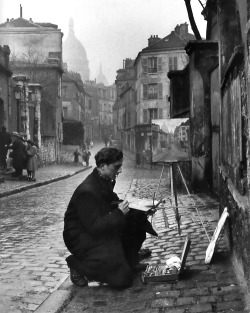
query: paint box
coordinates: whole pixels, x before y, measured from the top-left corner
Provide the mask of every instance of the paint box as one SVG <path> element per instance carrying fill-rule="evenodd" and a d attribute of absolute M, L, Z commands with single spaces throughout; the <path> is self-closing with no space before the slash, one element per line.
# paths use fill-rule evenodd
<path fill-rule="evenodd" d="M 143 283 L 154 282 L 158 282 L 175 281 L 179 280 L 184 271 L 187 257 L 190 248 L 191 242 L 191 238 L 190 234 L 188 234 L 185 241 L 181 257 L 181 266 L 179 270 L 173 270 L 168 272 L 164 272 L 166 266 L 160 265 L 162 266 L 153 265 L 148 267 L 142 274 L 142 279 Z"/>

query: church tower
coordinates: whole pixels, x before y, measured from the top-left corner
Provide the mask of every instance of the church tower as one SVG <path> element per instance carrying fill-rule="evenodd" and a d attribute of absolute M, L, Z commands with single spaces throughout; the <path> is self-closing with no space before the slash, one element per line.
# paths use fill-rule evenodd
<path fill-rule="evenodd" d="M 99 84 L 103 84 L 104 86 L 108 86 L 108 81 L 105 75 L 103 74 L 102 69 L 102 64 L 100 64 L 99 71 L 99 73 L 96 79 L 96 83 Z"/>

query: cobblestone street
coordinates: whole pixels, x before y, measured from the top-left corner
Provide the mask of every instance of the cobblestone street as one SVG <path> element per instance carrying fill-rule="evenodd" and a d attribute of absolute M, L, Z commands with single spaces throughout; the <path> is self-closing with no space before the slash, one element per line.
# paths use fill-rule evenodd
<path fill-rule="evenodd" d="M 68 277 L 69 271 L 64 258 L 69 254 L 62 240 L 63 218 L 66 207 L 75 188 L 93 170 L 89 168 L 83 172 L 66 179 L 0 199 L 0 216 L 1 220 L 0 231 L 0 293 L 1 299 L 0 312 L 7 313 L 30 313 L 36 310 L 43 313 L 50 312 L 92 312 L 168 312 L 173 313 L 196 312 L 245 312 L 244 296 L 234 274 L 229 261 L 227 248 L 223 238 L 219 243 L 218 256 L 210 266 L 205 265 L 205 252 L 208 245 L 208 239 L 193 204 L 193 200 L 200 211 L 204 225 L 211 237 L 218 221 L 218 205 L 216 200 L 207 195 L 193 195 L 191 200 L 187 195 L 179 195 L 178 201 L 180 205 L 181 223 L 181 235 L 178 234 L 174 211 L 169 196 L 169 179 L 167 171 L 164 173 L 159 190 L 158 197 L 164 197 L 167 201 L 155 214 L 152 221 L 159 237 L 148 237 L 144 245 L 152 250 L 152 256 L 146 261 L 152 264 L 164 264 L 166 259 L 173 255 L 181 256 L 184 243 L 187 233 L 191 233 L 191 246 L 186 263 L 187 269 L 182 279 L 176 282 L 143 285 L 139 276 L 135 279 L 134 286 L 124 291 L 115 291 L 106 286 L 100 286 L 96 283 L 92 283 L 89 288 L 78 288 L 72 285 Z M 124 171 L 119 177 L 115 190 L 120 197 L 131 195 L 136 197 L 152 199 L 159 182 L 161 169 L 135 169 L 133 160 L 126 158 L 124 164 Z M 58 298 L 48 297 L 57 290 L 62 293 L 71 294 L 68 305 L 60 310 L 60 302 Z M 94 165 L 93 158 L 93 153 L 90 164 Z M 40 306 L 46 298 L 45 306 Z M 57 311 L 52 309 L 57 305 Z"/>

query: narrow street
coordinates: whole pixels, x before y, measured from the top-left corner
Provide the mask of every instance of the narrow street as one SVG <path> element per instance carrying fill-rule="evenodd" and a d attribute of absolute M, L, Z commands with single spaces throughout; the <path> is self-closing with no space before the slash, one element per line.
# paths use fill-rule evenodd
<path fill-rule="evenodd" d="M 106 286 L 100 286 L 96 283 L 91 283 L 85 288 L 77 288 L 70 282 L 68 269 L 65 262 L 65 257 L 69 254 L 62 240 L 63 219 L 64 213 L 69 200 L 75 188 L 93 169 L 89 169 L 84 172 L 67 179 L 4 198 L 0 202 L 1 231 L 0 236 L 1 247 L 0 284 L 0 293 L 1 297 L 0 312 L 8 313 L 55 312 L 71 313 L 86 312 L 91 313 L 146 312 L 150 313 L 163 312 L 176 313 L 197 312 L 249 312 L 245 309 L 244 296 L 240 285 L 236 280 L 228 254 L 227 247 L 222 237 L 217 248 L 219 255 L 215 260 L 213 264 L 209 266 L 204 263 L 205 253 L 208 244 L 208 240 L 200 222 L 198 214 L 192 206 L 192 200 L 186 195 L 178 195 L 181 218 L 181 236 L 178 232 L 174 211 L 169 200 L 169 179 L 167 171 L 164 172 L 158 194 L 159 198 L 165 197 L 167 203 L 158 210 L 152 220 L 153 225 L 159 236 L 155 237 L 149 236 L 144 245 L 152 250 L 152 256 L 146 261 L 153 265 L 163 265 L 170 256 L 175 255 L 181 256 L 186 235 L 190 232 L 192 239 L 192 243 L 186 264 L 187 268 L 185 274 L 178 282 L 142 284 L 140 274 L 136 277 L 132 287 L 124 291 L 115 291 Z M 135 169 L 134 162 L 131 158 L 125 156 L 124 165 L 124 171 L 119 176 L 115 189 L 121 198 L 128 194 L 140 198 L 152 198 L 154 193 L 158 186 L 161 169 Z M 218 219 L 218 204 L 216 200 L 205 194 L 191 196 L 199 209 L 203 222 L 211 236 L 216 226 Z M 60 301 L 56 297 L 49 301 L 50 296 L 56 293 L 61 292 L 72 295 L 68 301 L 61 307 Z M 94 167 L 94 153 L 102 147 L 95 146 L 91 154 L 90 164 Z"/>
<path fill-rule="evenodd" d="M 1 245 L 0 252 L 0 293 L 1 299 L 0 308 L 0 312 L 9 313 L 32 312 L 47 298 L 52 291 L 57 289 L 68 276 L 69 272 L 65 262 L 65 258 L 68 254 L 67 250 L 64 245 L 62 235 L 64 213 L 73 191 L 93 169 L 88 170 L 73 177 L 7 197 L 0 200 L 0 217 L 1 221 L 0 230 L 0 241 Z M 125 157 L 124 167 L 124 171 L 118 179 L 116 190 L 121 198 L 128 190 L 134 177 L 148 177 L 149 170 L 135 170 L 134 161 Z M 101 144 L 95 145 L 91 152 L 90 165 L 94 166 L 94 154 L 103 146 Z M 155 171 L 150 173 L 154 178 L 159 178 L 161 172 Z"/>

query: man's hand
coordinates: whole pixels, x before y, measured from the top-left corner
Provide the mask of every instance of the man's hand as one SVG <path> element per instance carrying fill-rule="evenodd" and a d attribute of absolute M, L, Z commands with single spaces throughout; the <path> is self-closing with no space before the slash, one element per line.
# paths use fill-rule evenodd
<path fill-rule="evenodd" d="M 118 209 L 120 209 L 123 213 L 125 215 L 130 211 L 129 206 L 129 204 L 127 200 L 125 200 L 118 205 Z"/>

